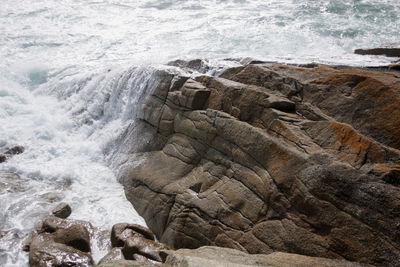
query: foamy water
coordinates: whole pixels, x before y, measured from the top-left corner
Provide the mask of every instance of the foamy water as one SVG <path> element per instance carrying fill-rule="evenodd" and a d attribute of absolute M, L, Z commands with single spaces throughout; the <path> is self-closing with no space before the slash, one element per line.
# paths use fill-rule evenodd
<path fill-rule="evenodd" d="M 0 230 L 6 233 L 0 240 L 0 266 L 27 266 L 27 254 L 20 249 L 22 241 L 32 229 L 35 223 L 62 200 L 72 205 L 72 218 L 88 220 L 100 229 L 106 230 L 119 221 L 146 224 L 125 198 L 122 187 L 117 181 L 104 156 L 104 152 L 135 118 L 135 102 L 151 89 L 151 73 L 162 64 L 174 59 L 205 58 L 212 59 L 214 64 L 228 64 L 221 59 L 228 58 L 253 57 L 262 60 L 295 63 L 315 62 L 367 66 L 385 65 L 396 59 L 379 56 L 362 56 L 353 54 L 353 49 L 372 47 L 400 41 L 400 2 L 396 0 L 377 1 L 367 0 L 335 0 L 329 1 L 279 0 L 184 1 L 114 0 L 100 1 L 68 0 L 64 1 L 38 0 L 3 0 L 0 4 L 0 145 L 17 144 L 25 146 L 25 152 L 0 165 L 0 171 L 11 171 L 20 175 L 17 189 L 0 192 Z M 104 255 L 106 247 L 93 247 L 96 261 Z"/>

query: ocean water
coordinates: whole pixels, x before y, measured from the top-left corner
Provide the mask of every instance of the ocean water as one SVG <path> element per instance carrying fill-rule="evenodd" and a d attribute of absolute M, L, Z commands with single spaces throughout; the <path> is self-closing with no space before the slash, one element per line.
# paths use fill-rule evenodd
<path fill-rule="evenodd" d="M 353 54 L 353 49 L 375 47 L 383 44 L 400 42 L 400 0 L 328 0 L 324 1 L 310 0 L 111 0 L 91 1 L 87 0 L 0 0 L 0 146 L 17 144 L 25 146 L 25 151 L 0 164 L 0 172 L 15 172 L 21 177 L 0 182 L 0 266 L 28 266 L 27 253 L 21 251 L 21 244 L 37 222 L 60 201 L 69 202 L 73 209 L 72 218 L 91 221 L 100 231 L 110 229 L 115 222 L 145 223 L 125 198 L 123 191 L 106 159 L 105 151 L 135 118 L 135 102 L 152 89 L 151 73 L 170 60 L 201 58 L 210 59 L 210 65 L 221 66 L 238 63 L 223 60 L 250 57 L 268 61 L 295 63 L 314 62 L 363 66 L 385 65 L 399 59 L 380 56 L 362 56 Z M 95 242 L 93 246 L 95 261 L 106 253 L 106 247 Z M 6 190 L 1 188 L 2 182 L 7 184 Z"/>

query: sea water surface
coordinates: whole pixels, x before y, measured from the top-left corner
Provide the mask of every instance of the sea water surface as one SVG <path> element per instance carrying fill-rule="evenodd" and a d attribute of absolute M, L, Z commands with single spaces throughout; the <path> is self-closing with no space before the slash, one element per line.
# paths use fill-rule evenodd
<path fill-rule="evenodd" d="M 109 229 L 116 222 L 145 223 L 125 198 L 122 187 L 117 181 L 104 153 L 135 117 L 135 103 L 150 82 L 151 73 L 169 60 L 180 59 L 207 58 L 215 65 L 236 64 L 223 59 L 251 57 L 263 60 L 290 63 L 306 63 L 313 62 L 367 66 L 385 65 L 396 59 L 379 56 L 361 56 L 353 54 L 353 49 L 374 47 L 387 43 L 400 42 L 400 0 L 201 0 L 63 0 L 0 0 L 0 146 L 19 144 L 25 147 L 25 152 L 0 164 L 0 172 L 13 172 L 19 175 L 14 187 L 9 186 L 10 181 L 0 181 L 0 228 L 0 266 L 28 266 L 27 253 L 21 251 L 21 244 L 36 223 L 61 201 L 68 202 L 73 208 L 72 218 L 88 220 L 101 231 Z M 106 253 L 106 248 L 96 242 L 93 246 L 95 261 Z"/>

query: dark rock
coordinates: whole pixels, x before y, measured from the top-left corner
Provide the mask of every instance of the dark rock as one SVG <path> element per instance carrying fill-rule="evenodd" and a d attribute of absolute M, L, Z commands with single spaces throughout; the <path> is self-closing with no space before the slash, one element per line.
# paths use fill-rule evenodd
<path fill-rule="evenodd" d="M 14 155 L 20 154 L 24 152 L 24 147 L 22 146 L 16 145 L 18 146 L 4 146 L 0 148 L 0 163 L 5 162 L 6 160 Z"/>
<path fill-rule="evenodd" d="M 70 215 L 72 211 L 70 206 L 66 203 L 61 203 L 55 207 L 52 211 L 52 214 L 57 217 L 65 219 L 66 218 Z"/>
<path fill-rule="evenodd" d="M 382 266 L 400 266 L 400 189 L 397 184 L 397 172 L 400 161 L 400 76 L 396 71 L 384 69 L 374 70 L 342 66 L 336 67 L 317 65 L 300 67 L 275 64 L 263 65 L 252 64 L 227 70 L 218 77 L 200 76 L 194 80 L 183 78 L 181 87 L 171 88 L 171 81 L 178 78 L 162 73 L 163 81 L 147 100 L 142 102 L 143 109 L 137 117 L 151 129 L 145 133 L 163 140 L 150 150 L 135 150 L 134 144 L 121 142 L 132 158 L 142 156 L 143 163 L 123 166 L 118 178 L 124 185 L 126 196 L 161 241 L 176 248 L 195 248 L 207 245 L 215 245 L 233 248 L 252 253 L 268 253 L 279 251 L 317 257 L 344 259 Z M 154 248 L 150 241 L 122 227 L 116 244 L 124 243 L 124 250 L 130 259 L 140 250 L 147 246 Z M 188 87 L 210 92 L 208 97 L 202 95 L 199 107 L 187 100 L 184 92 Z M 129 141 L 130 132 L 125 135 Z"/>
<path fill-rule="evenodd" d="M 384 55 L 388 57 L 400 57 L 400 48 L 373 48 L 371 49 L 357 49 L 353 52 L 356 54 L 365 55 Z"/>
<path fill-rule="evenodd" d="M 54 234 L 54 241 L 60 243 L 64 244 L 79 250 L 83 252 L 90 252 L 90 237 L 88 229 L 84 226 L 80 224 L 76 224 L 64 229 L 58 229 Z"/>
<path fill-rule="evenodd" d="M 388 66 L 389 69 L 396 70 L 400 70 L 400 64 L 392 64 Z M 396 61 L 399 62 L 400 62 L 400 61 Z"/>
<path fill-rule="evenodd" d="M 127 239 L 122 250 L 125 258 L 129 260 L 137 260 L 137 256 L 135 259 L 135 253 L 144 256 L 145 258 L 160 262 L 164 262 L 167 256 L 168 256 L 168 252 L 163 251 L 172 249 L 164 244 L 144 238 L 144 237 L 139 235 L 135 235 Z"/>

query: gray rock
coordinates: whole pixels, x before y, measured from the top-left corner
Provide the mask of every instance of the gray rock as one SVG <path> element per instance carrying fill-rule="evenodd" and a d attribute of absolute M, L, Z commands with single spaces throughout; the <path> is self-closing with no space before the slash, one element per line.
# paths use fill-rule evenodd
<path fill-rule="evenodd" d="M 57 217 L 65 219 L 65 218 L 69 217 L 72 211 L 70 206 L 66 203 L 61 203 L 55 207 L 52 211 L 52 214 Z"/>

